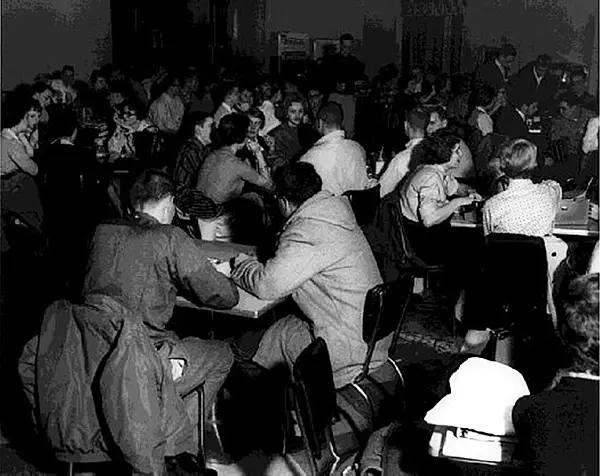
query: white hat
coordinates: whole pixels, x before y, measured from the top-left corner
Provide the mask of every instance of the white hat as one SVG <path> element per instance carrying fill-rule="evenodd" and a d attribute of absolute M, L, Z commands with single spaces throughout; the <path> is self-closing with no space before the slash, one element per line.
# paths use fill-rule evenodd
<path fill-rule="evenodd" d="M 448 426 L 473 430 L 494 435 L 506 435 L 515 433 L 512 418 L 512 410 L 517 400 L 523 396 L 529 395 L 529 390 L 523 376 L 516 370 L 502 363 L 491 361 L 477 357 L 473 357 L 464 362 L 450 378 L 451 393 L 443 398 L 438 403 L 425 417 L 425 421 L 432 425 Z"/>

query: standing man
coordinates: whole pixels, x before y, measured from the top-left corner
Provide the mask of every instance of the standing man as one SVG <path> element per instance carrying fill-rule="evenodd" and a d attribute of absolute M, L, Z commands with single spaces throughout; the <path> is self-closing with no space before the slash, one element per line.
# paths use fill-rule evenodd
<path fill-rule="evenodd" d="M 558 89 L 558 83 L 555 77 L 548 73 L 552 60 L 549 55 L 544 54 L 537 57 L 535 61 L 530 63 L 520 70 L 516 77 L 513 87 L 519 94 L 533 102 L 534 101 L 538 102 L 540 112 L 546 111 L 552 107 L 552 101 Z"/>
<path fill-rule="evenodd" d="M 366 155 L 364 149 L 356 142 L 345 138 L 345 133 L 342 129 L 343 115 L 341 107 L 336 102 L 330 102 L 321 107 L 317 115 L 317 124 L 318 130 L 322 137 L 299 161 L 312 164 L 322 181 L 324 190 L 328 191 L 335 195 L 342 195 L 345 191 L 356 190 L 363 190 L 367 188 L 368 180 L 366 165 Z"/>
<path fill-rule="evenodd" d="M 497 93 L 503 90 L 507 92 L 510 69 L 517 55 L 516 49 L 511 45 L 508 44 L 501 47 L 498 51 L 494 59 L 486 62 L 476 71 L 474 81 L 474 90 L 486 84 L 493 87 Z"/>

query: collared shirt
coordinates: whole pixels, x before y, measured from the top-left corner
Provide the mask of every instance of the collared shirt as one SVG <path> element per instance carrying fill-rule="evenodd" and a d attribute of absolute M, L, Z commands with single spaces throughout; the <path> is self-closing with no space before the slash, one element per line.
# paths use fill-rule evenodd
<path fill-rule="evenodd" d="M 506 81 L 506 73 L 505 69 L 497 59 L 494 60 L 494 61 L 496 65 L 499 69 L 500 70 L 505 81 Z"/>
<path fill-rule="evenodd" d="M 493 132 L 493 120 L 485 110 L 485 109 L 481 107 L 477 107 L 474 112 L 475 118 L 476 120 L 474 121 L 476 126 L 481 132 L 483 136 L 484 136 Z"/>
<path fill-rule="evenodd" d="M 408 171 L 413 148 L 423 140 L 423 138 L 416 138 L 411 140 L 406 144 L 406 148 L 395 156 L 391 161 L 379 181 L 381 188 L 381 197 L 382 197 L 393 191 Z"/>
<path fill-rule="evenodd" d="M 539 87 L 539 85 L 543 79 L 544 76 L 539 76 L 535 67 L 533 67 L 533 73 L 537 84 Z"/>
<path fill-rule="evenodd" d="M 178 131 L 181 125 L 185 110 L 185 105 L 179 96 L 172 96 L 165 92 L 157 99 L 153 102 L 150 108 L 149 116 L 152 122 L 163 132 L 173 133 Z"/>
<path fill-rule="evenodd" d="M 535 185 L 530 179 L 513 179 L 506 190 L 490 198 L 483 207 L 483 218 L 484 234 L 495 233 L 504 233 L 521 234 L 529 236 L 544 236 L 552 233 L 555 218 L 563 191 L 557 182 L 549 180 Z"/>
<path fill-rule="evenodd" d="M 435 209 L 448 203 L 448 197 L 456 194 L 458 190 L 459 185 L 455 178 L 445 173 L 439 166 L 435 165 L 426 164 L 420 166 L 414 173 L 408 182 L 404 184 L 401 193 L 401 203 L 402 215 L 413 222 L 418 223 L 423 221 L 422 217 Z"/>
<path fill-rule="evenodd" d="M 356 142 L 346 139 L 344 131 L 336 130 L 322 137 L 300 160 L 312 164 L 322 180 L 323 184 L 322 189 L 337 195 L 341 195 L 348 190 L 363 190 L 367 187 L 368 179 L 366 168 L 365 150 Z"/>

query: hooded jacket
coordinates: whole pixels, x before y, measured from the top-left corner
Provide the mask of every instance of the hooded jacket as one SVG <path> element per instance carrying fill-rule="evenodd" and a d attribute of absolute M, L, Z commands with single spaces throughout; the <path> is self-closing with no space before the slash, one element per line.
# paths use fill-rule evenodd
<path fill-rule="evenodd" d="M 325 338 L 331 358 L 335 384 L 338 388 L 350 382 L 359 373 L 367 348 L 362 338 L 363 307 L 368 290 L 382 282 L 378 267 L 370 247 L 357 223 L 347 198 L 334 196 L 329 192 L 321 191 L 303 203 L 288 219 L 280 236 L 274 256 L 263 265 L 253 257 L 241 262 L 234 272 L 233 277 L 240 286 L 262 299 L 276 299 L 290 294 L 298 306 L 313 323 L 315 336 Z M 376 368 L 385 360 L 390 341 L 385 339 L 377 344 L 371 366 Z"/>

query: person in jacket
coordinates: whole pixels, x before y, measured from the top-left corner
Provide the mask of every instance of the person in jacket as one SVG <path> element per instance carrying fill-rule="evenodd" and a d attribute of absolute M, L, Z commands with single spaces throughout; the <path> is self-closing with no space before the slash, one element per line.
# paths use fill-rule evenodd
<path fill-rule="evenodd" d="M 556 77 L 549 73 L 550 66 L 552 62 L 552 58 L 547 54 L 543 54 L 537 57 L 535 61 L 529 63 L 520 70 L 515 78 L 513 87 L 518 90 L 523 97 L 528 98 L 531 102 L 536 101 L 539 105 L 540 111 L 544 112 L 552 108 L 554 96 L 558 90 L 558 82 Z"/>
<path fill-rule="evenodd" d="M 243 254 L 235 257 L 232 277 L 239 286 L 262 299 L 276 299 L 290 295 L 304 315 L 305 319 L 292 315 L 279 319 L 266 330 L 258 343 L 252 358 L 254 362 L 268 369 L 284 364 L 291 365 L 302 351 L 312 340 L 312 334 L 323 337 L 329 349 L 336 389 L 351 382 L 359 373 L 367 347 L 362 338 L 363 309 L 367 291 L 383 281 L 369 245 L 356 221 L 348 200 L 321 189 L 321 179 L 311 164 L 299 162 L 278 169 L 274 178 L 281 211 L 287 219 L 280 236 L 273 256 L 264 263 Z M 374 369 L 385 361 L 390 341 L 387 337 L 376 345 L 372 364 Z"/>
<path fill-rule="evenodd" d="M 517 55 L 516 49 L 511 44 L 506 44 L 499 49 L 494 59 L 487 61 L 476 71 L 474 79 L 474 88 L 476 89 L 485 84 L 493 87 L 497 91 L 508 90 L 508 80 L 511 67 Z"/>
<path fill-rule="evenodd" d="M 195 304 L 219 308 L 230 308 L 238 303 L 238 292 L 234 283 L 216 270 L 208 260 L 208 256 L 199 243 L 171 224 L 175 213 L 174 196 L 174 183 L 169 175 L 159 170 L 147 169 L 138 176 L 130 191 L 130 201 L 137 214 L 133 218 L 113 221 L 98 226 L 93 237 L 82 293 L 83 297 L 91 295 L 104 295 L 112 297 L 144 322 L 151 340 L 163 358 L 177 361 L 183 365 L 181 376 L 174 381 L 180 396 L 185 397 L 200 384 L 204 384 L 206 416 L 233 362 L 232 354 L 228 345 L 222 342 L 204 340 L 193 337 L 180 339 L 165 327 L 172 317 L 177 295 L 182 295 Z"/>

